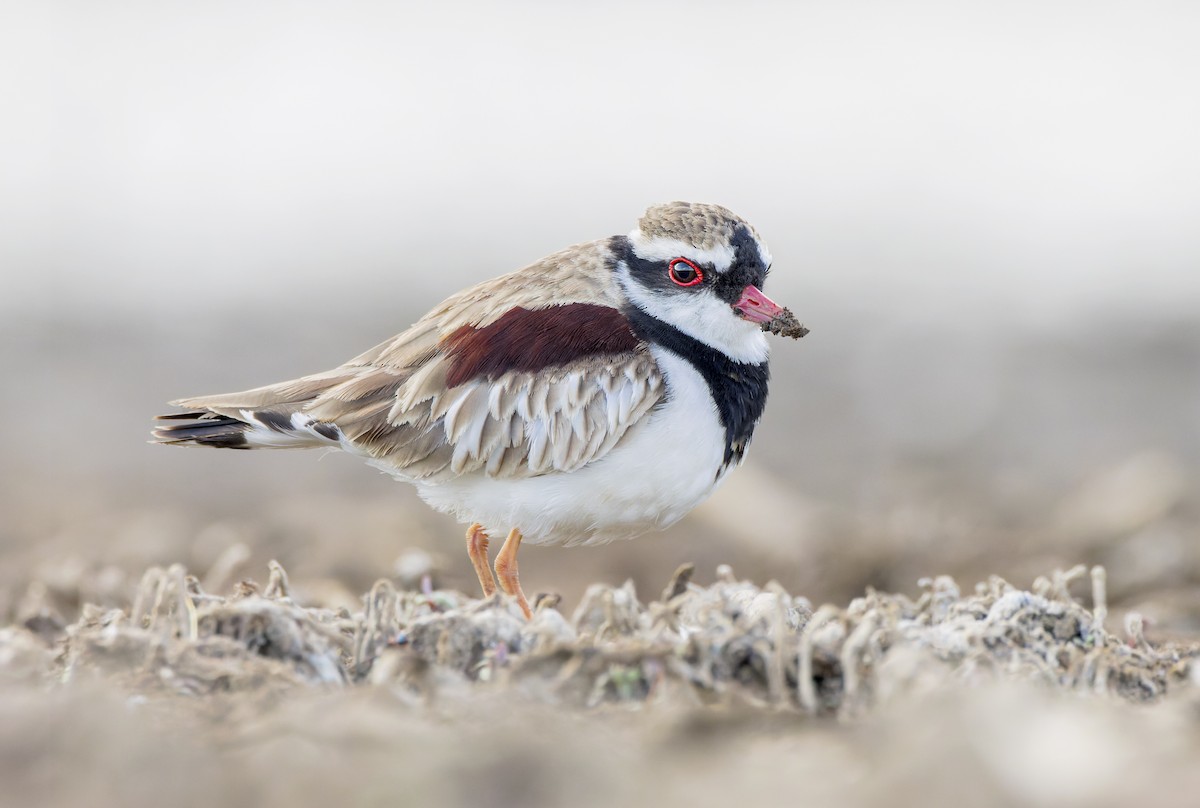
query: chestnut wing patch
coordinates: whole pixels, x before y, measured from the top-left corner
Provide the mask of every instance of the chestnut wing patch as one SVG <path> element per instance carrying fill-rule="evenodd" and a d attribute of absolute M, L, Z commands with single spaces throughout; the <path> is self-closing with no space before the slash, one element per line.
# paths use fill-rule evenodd
<path fill-rule="evenodd" d="M 446 385 L 450 389 L 480 377 L 493 380 L 508 372 L 536 372 L 546 368 L 563 366 L 591 356 L 620 354 L 636 349 L 640 343 L 622 312 L 608 306 L 583 303 L 572 303 L 533 310 L 515 307 L 489 325 L 479 328 L 469 325 L 461 326 L 442 340 L 448 363 Z"/>

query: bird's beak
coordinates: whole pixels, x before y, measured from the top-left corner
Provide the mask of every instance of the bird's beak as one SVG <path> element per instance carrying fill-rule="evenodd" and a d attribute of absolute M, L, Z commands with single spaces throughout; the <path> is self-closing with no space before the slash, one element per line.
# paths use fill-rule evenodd
<path fill-rule="evenodd" d="M 784 313 L 785 309 L 774 302 L 754 285 L 747 285 L 738 300 L 733 306 L 738 315 L 747 320 L 754 323 L 764 324 Z"/>
<path fill-rule="evenodd" d="M 739 298 L 733 305 L 734 311 L 742 318 L 752 323 L 761 324 L 762 330 L 799 339 L 808 333 L 808 329 L 801 325 L 794 315 L 789 309 L 779 306 L 754 285 L 747 285 Z"/>

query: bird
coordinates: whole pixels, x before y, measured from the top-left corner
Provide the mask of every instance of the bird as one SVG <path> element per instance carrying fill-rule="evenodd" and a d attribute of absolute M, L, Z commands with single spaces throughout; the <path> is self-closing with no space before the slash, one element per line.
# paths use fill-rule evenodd
<path fill-rule="evenodd" d="M 486 598 L 500 586 L 529 620 L 533 614 L 520 583 L 517 555 L 523 541 L 538 545 L 596 545 L 670 526 L 707 498 L 744 456 L 766 404 L 770 374 L 767 332 L 798 339 L 809 330 L 762 292 L 773 258 L 755 228 L 729 210 L 716 204 L 673 202 L 650 207 L 630 233 L 570 246 L 525 267 L 456 292 L 401 333 L 330 370 L 241 392 L 184 398 L 169 403 L 184 410 L 161 416 L 153 435 L 157 443 L 235 449 L 332 448 L 350 453 L 398 479 L 413 484 L 423 501 L 467 524 L 467 552 Z M 489 566 L 489 539 L 508 530 L 493 567 Z"/>

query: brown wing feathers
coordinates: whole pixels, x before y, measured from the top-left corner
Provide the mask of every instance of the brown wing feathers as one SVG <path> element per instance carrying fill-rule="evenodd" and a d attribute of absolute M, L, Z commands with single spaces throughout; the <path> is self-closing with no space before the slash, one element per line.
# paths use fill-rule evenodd
<path fill-rule="evenodd" d="M 611 374 L 623 374 L 626 361 L 648 361 L 622 314 L 608 306 L 575 303 L 538 309 L 515 307 L 482 327 L 463 324 L 439 341 L 440 354 L 414 370 L 397 389 L 393 406 L 385 419 L 375 419 L 372 430 L 350 437 L 360 448 L 417 479 L 445 473 L 459 474 L 478 468 L 493 475 L 541 473 L 591 458 L 604 440 L 605 404 L 604 388 L 612 385 Z M 575 424 L 580 435 L 574 440 L 564 440 L 557 432 L 570 431 Z M 558 447 L 558 455 L 548 451 L 550 444 Z M 615 368 L 591 367 L 615 363 Z"/>
<path fill-rule="evenodd" d="M 400 336 L 365 353 L 336 370 L 243 393 L 180 401 L 180 405 L 207 412 L 166 416 L 194 419 L 195 423 L 164 426 L 155 435 L 164 442 L 230 447 L 336 444 L 338 433 L 356 448 L 416 479 L 483 468 L 491 475 L 526 474 L 573 467 L 606 452 L 626 430 L 628 420 L 648 409 L 657 400 L 659 381 L 652 363 L 619 310 L 607 305 L 573 302 L 542 308 L 514 307 L 480 325 L 462 324 L 443 337 L 428 317 Z M 295 443 L 283 443 L 293 413 L 301 413 L 310 430 L 297 433 Z M 257 444 L 255 426 L 239 420 L 249 410 L 260 426 L 277 433 Z"/>
<path fill-rule="evenodd" d="M 446 385 L 451 388 L 480 377 L 492 379 L 511 371 L 536 372 L 544 368 L 566 365 L 584 357 L 617 354 L 636 349 L 639 343 L 624 316 L 613 307 L 584 303 L 573 303 L 533 310 L 517 307 L 511 309 L 494 322 L 482 328 L 464 324 L 442 340 L 450 365 L 446 378 Z"/>

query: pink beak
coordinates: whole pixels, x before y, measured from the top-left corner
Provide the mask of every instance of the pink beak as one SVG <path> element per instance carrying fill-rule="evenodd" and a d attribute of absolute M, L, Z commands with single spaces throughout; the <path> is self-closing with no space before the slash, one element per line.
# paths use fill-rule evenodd
<path fill-rule="evenodd" d="M 753 285 L 746 286 L 737 302 L 733 304 L 733 308 L 740 317 L 753 323 L 767 323 L 774 319 L 782 316 L 786 310 L 768 298 L 760 289 Z"/>

